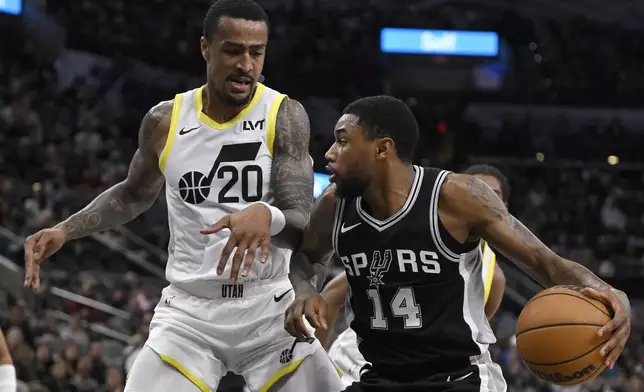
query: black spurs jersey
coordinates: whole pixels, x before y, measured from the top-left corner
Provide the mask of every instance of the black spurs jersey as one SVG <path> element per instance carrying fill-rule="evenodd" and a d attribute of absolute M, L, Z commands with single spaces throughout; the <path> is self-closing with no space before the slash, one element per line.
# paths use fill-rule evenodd
<path fill-rule="evenodd" d="M 469 366 L 477 357 L 487 352 L 488 345 L 496 341 L 484 313 L 484 286 L 479 243 L 460 244 L 445 230 L 438 217 L 437 210 L 441 186 L 449 172 L 436 169 L 414 166 L 415 177 L 410 193 L 403 207 L 394 215 L 383 221 L 370 216 L 362 199 L 338 199 L 333 236 L 333 245 L 346 269 L 350 287 L 350 305 L 353 315 L 351 326 L 358 335 L 359 348 L 364 357 L 377 371 L 406 372 L 432 372 L 440 369 Z"/>

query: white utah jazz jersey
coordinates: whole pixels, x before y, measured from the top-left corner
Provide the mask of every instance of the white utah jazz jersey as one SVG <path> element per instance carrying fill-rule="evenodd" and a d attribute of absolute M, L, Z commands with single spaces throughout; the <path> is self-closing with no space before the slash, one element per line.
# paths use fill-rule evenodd
<path fill-rule="evenodd" d="M 170 235 L 166 276 L 169 282 L 187 290 L 202 282 L 205 287 L 212 281 L 229 281 L 230 271 L 230 260 L 221 276 L 216 275 L 217 263 L 230 234 L 228 228 L 214 235 L 201 235 L 200 229 L 216 222 L 225 215 L 244 209 L 254 202 L 262 201 L 271 203 L 273 197 L 270 184 L 276 117 L 281 103 L 286 96 L 259 83 L 251 103 L 233 119 L 225 123 L 218 123 L 203 113 L 203 87 L 176 95 L 168 138 L 161 155 L 159 164 L 166 180 L 166 194 Z M 279 247 L 275 239 L 272 243 L 269 262 L 263 265 L 257 260 L 247 278 L 239 278 L 240 283 L 251 280 L 276 278 L 287 275 L 291 250 Z"/>

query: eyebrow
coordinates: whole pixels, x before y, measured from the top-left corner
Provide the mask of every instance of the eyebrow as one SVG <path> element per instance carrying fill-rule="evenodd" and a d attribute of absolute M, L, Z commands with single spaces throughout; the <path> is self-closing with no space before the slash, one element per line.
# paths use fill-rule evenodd
<path fill-rule="evenodd" d="M 348 133 L 346 129 L 344 128 L 339 128 L 334 130 L 334 134 L 336 134 L 336 136 L 341 133 L 346 133 L 344 134 Z"/>
<path fill-rule="evenodd" d="M 223 45 L 232 46 L 240 48 L 245 48 L 245 46 L 243 43 L 231 41 L 225 41 L 224 40 Z M 258 49 L 264 49 L 266 46 L 266 44 L 253 44 L 255 45 L 251 45 L 248 47 L 252 50 L 253 49 L 257 50 Z"/>

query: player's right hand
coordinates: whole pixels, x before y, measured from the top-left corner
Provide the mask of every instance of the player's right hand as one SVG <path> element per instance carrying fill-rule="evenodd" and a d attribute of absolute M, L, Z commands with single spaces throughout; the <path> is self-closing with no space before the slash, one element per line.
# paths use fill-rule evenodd
<path fill-rule="evenodd" d="M 28 237 L 25 242 L 24 247 L 25 271 L 25 277 L 24 286 L 31 287 L 36 290 L 40 287 L 40 263 L 47 258 L 60 249 L 66 241 L 66 237 L 62 228 L 48 228 L 40 231 Z"/>
<path fill-rule="evenodd" d="M 311 337 L 309 330 L 304 322 L 304 316 L 315 330 L 320 328 L 327 329 L 327 317 L 328 305 L 322 296 L 317 293 L 311 293 L 296 298 L 286 311 L 285 316 L 284 326 L 287 332 L 299 340 L 305 340 Z"/>

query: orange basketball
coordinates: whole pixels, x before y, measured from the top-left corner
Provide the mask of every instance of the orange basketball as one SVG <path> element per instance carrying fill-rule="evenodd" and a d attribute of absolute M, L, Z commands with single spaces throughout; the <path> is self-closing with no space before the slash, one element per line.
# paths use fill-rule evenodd
<path fill-rule="evenodd" d="M 581 293 L 581 289 L 573 286 L 557 286 L 542 291 L 530 300 L 521 312 L 517 323 L 516 342 L 519 353 L 526 366 L 531 369 L 536 376 L 549 383 L 561 385 L 575 385 L 591 379 L 600 373 L 604 368 L 604 359 L 600 354 L 600 349 L 610 336 L 598 337 L 597 331 L 612 318 L 612 311 L 602 302 L 588 297 Z"/>

